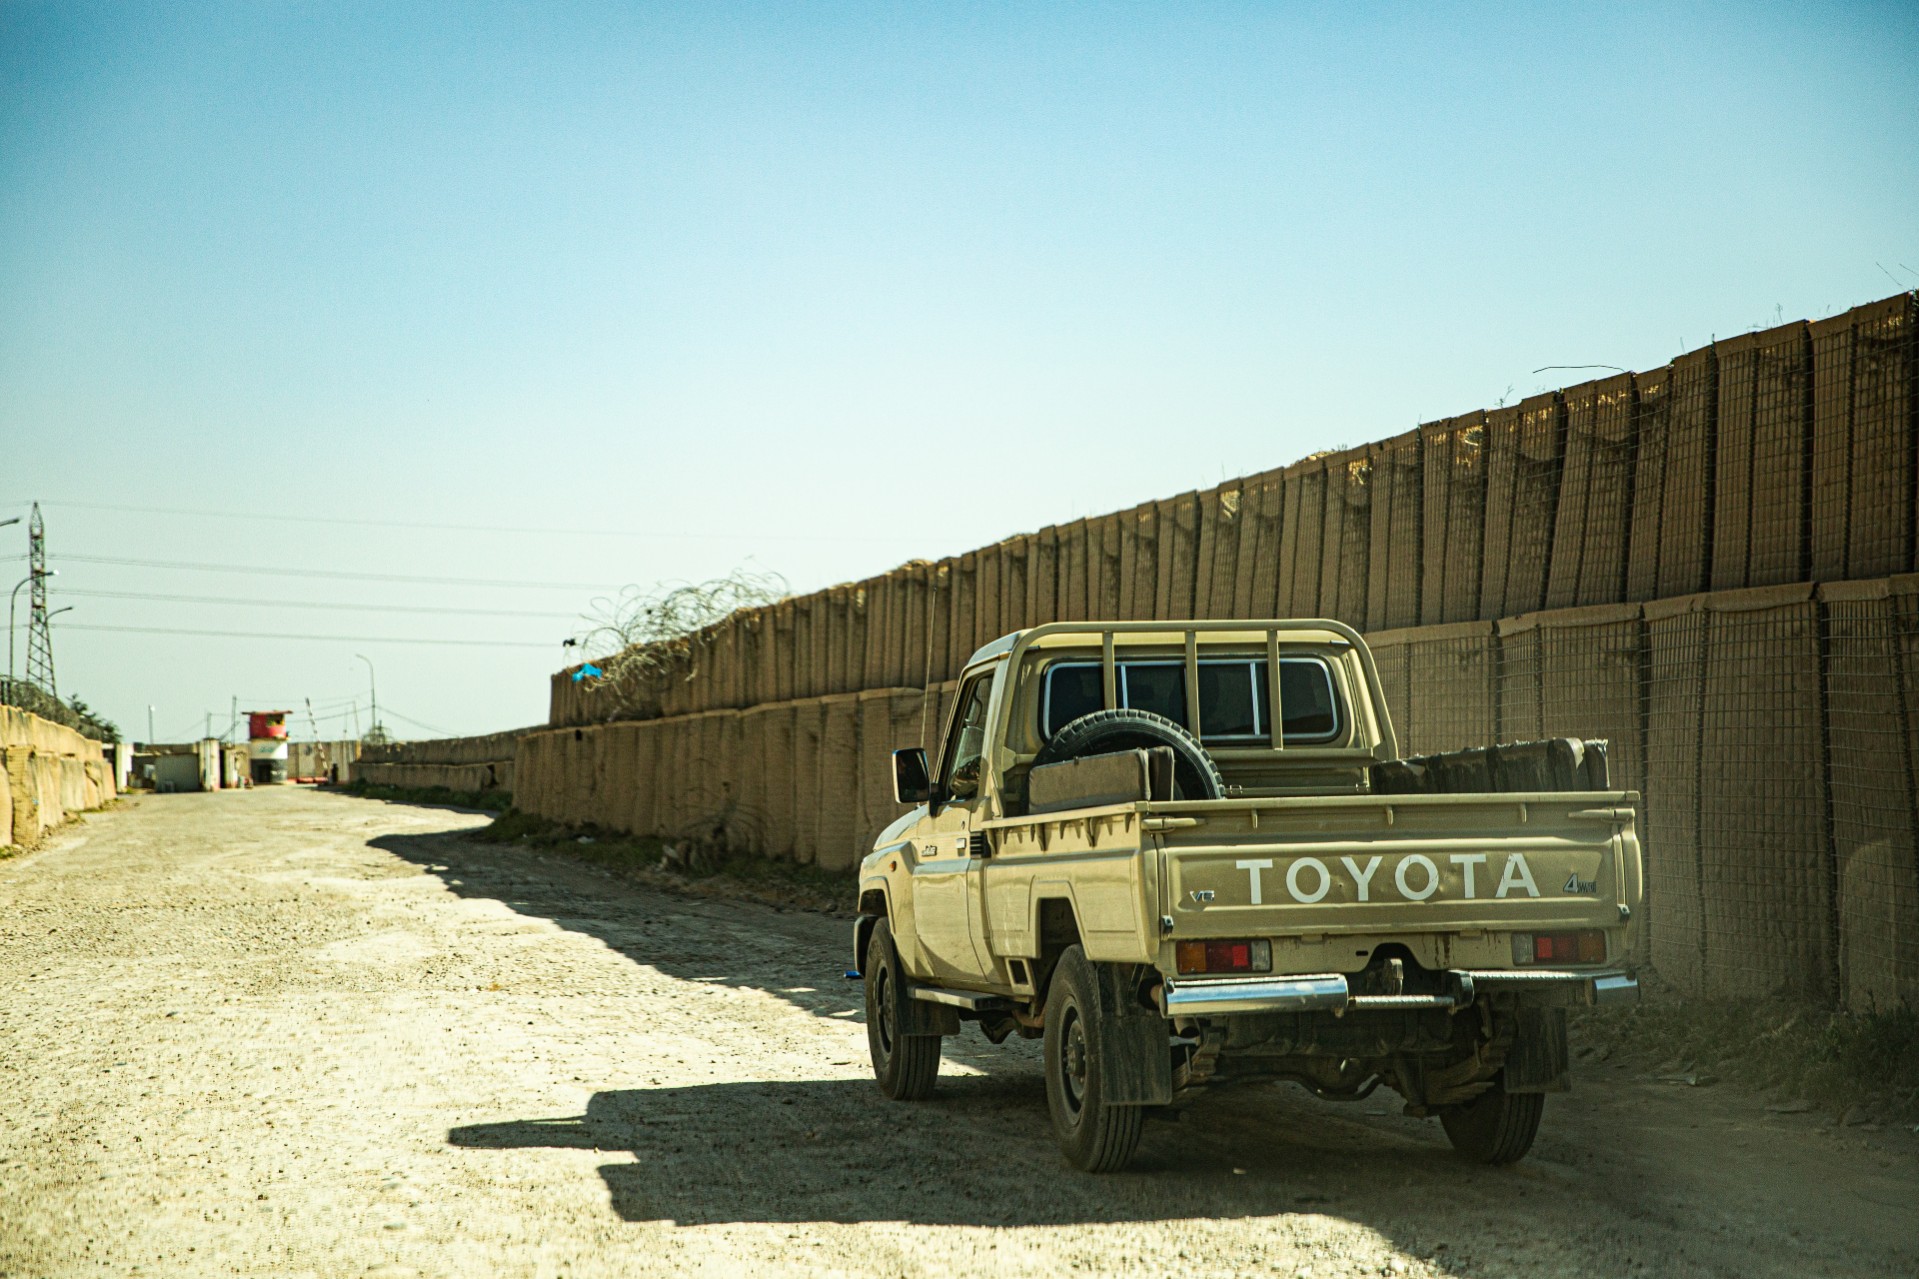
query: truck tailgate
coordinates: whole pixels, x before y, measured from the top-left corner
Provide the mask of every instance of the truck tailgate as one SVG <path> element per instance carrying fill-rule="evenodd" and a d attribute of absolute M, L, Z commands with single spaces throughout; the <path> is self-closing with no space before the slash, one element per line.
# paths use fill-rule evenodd
<path fill-rule="evenodd" d="M 1347 797 L 1153 804 L 1146 826 L 1158 831 L 1163 899 L 1171 913 L 1174 935 L 1189 937 L 1614 927 L 1639 900 L 1641 874 L 1631 792 Z"/>

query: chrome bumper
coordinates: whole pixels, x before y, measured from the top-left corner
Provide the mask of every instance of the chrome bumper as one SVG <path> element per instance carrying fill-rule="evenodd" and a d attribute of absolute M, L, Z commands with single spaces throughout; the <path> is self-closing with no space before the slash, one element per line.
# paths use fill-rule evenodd
<path fill-rule="evenodd" d="M 1231 1013 L 1264 1012 L 1293 1012 L 1319 1010 L 1343 1011 L 1351 998 L 1345 976 L 1336 974 L 1268 978 L 1166 981 L 1161 992 L 1162 1011 L 1168 1016 L 1196 1016 Z"/>
<path fill-rule="evenodd" d="M 1537 992 L 1547 1003 L 1563 1006 L 1614 1006 L 1635 1002 L 1640 994 L 1636 975 L 1620 972 L 1581 972 L 1566 970 L 1450 970 L 1452 993 L 1439 995 L 1354 995 L 1344 974 L 1323 974 L 1251 978 L 1166 980 L 1160 991 L 1161 1012 L 1167 1017 L 1314 1011 L 1403 1011 L 1470 1006 L 1481 991 L 1506 990 Z"/>

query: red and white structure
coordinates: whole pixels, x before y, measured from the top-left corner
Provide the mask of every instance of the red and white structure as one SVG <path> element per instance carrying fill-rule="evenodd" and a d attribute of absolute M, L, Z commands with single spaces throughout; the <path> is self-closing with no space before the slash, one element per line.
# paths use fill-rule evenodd
<path fill-rule="evenodd" d="M 254 785 L 283 784 L 288 780 L 288 741 L 286 719 L 291 711 L 249 711 L 249 736 L 248 751 L 251 780 Z"/>

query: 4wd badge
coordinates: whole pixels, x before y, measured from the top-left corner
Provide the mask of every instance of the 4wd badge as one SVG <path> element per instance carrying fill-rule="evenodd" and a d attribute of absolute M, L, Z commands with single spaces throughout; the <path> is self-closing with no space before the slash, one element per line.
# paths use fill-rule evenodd
<path fill-rule="evenodd" d="M 1579 878 L 1576 871 L 1570 875 L 1564 886 L 1563 891 L 1568 894 L 1588 894 L 1596 892 L 1597 886 L 1596 880 L 1586 880 Z"/>

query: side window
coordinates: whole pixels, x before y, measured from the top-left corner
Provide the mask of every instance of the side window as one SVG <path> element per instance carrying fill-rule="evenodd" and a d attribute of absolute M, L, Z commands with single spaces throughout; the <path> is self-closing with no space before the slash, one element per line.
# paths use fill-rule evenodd
<path fill-rule="evenodd" d="M 1281 661 L 1281 694 L 1284 712 L 1283 733 L 1288 740 L 1322 741 L 1337 737 L 1341 730 L 1337 698 L 1333 687 L 1331 674 L 1325 662 L 1315 658 L 1298 659 L 1288 658 Z M 1270 721 L 1270 702 L 1264 661 L 1258 663 L 1257 696 L 1261 725 Z"/>
<path fill-rule="evenodd" d="M 942 758 L 941 787 L 946 794 L 956 799 L 970 799 L 978 794 L 985 743 L 986 718 L 992 682 L 992 671 L 971 678 L 960 690 L 959 707 Z"/>
<path fill-rule="evenodd" d="M 1062 728 L 1084 715 L 1099 711 L 1103 704 L 1103 669 L 1096 663 L 1057 663 L 1049 669 L 1044 686 L 1042 715 L 1043 735 L 1048 740 Z"/>

